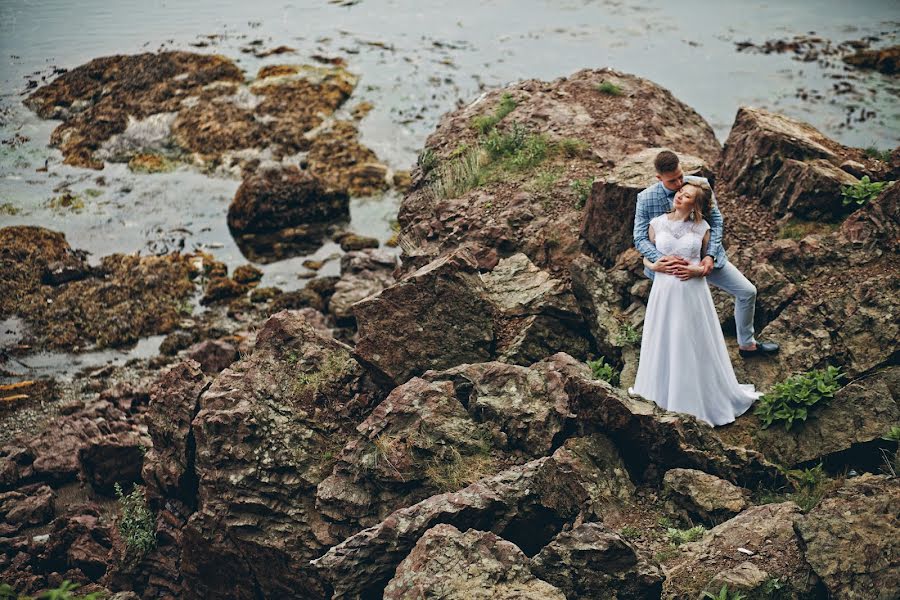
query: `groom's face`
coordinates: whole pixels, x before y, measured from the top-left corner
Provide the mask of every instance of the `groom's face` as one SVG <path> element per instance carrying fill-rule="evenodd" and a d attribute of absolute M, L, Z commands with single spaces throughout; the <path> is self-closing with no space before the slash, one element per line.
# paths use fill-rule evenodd
<path fill-rule="evenodd" d="M 665 188 L 671 191 L 676 191 L 680 189 L 684 183 L 684 173 L 679 165 L 674 171 L 663 173 L 658 173 L 657 176 L 658 180 L 662 182 Z"/>

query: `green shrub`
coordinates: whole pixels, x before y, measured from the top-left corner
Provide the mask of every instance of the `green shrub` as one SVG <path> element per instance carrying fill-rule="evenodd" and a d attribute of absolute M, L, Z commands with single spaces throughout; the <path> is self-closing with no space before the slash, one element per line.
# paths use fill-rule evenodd
<path fill-rule="evenodd" d="M 701 538 L 706 532 L 706 527 L 699 525 L 685 530 L 671 527 L 667 529 L 667 534 L 671 542 L 677 545 L 695 541 Z"/>
<path fill-rule="evenodd" d="M 812 468 L 798 469 L 780 469 L 787 479 L 794 491 L 785 495 L 785 499 L 795 502 L 803 512 L 807 512 L 813 508 L 825 494 L 831 481 L 821 463 Z"/>
<path fill-rule="evenodd" d="M 867 175 L 862 177 L 858 183 L 842 186 L 841 191 L 844 205 L 855 204 L 861 206 L 876 198 L 884 189 L 894 182 L 871 182 Z"/>
<path fill-rule="evenodd" d="M 763 429 L 767 428 L 775 422 L 784 421 L 786 431 L 790 430 L 795 421 L 805 421 L 808 417 L 810 409 L 818 405 L 820 406 L 829 400 L 840 387 L 839 380 L 843 375 L 837 367 L 830 366 L 823 370 L 817 370 L 790 377 L 783 382 L 774 385 L 772 391 L 762 396 L 754 412 L 761 420 Z"/>
<path fill-rule="evenodd" d="M 600 357 L 599 359 L 592 361 L 588 361 L 587 363 L 591 370 L 593 378 L 605 381 L 614 386 L 618 386 L 620 373 L 611 364 L 607 364 L 604 357 Z"/>
<path fill-rule="evenodd" d="M 884 162 L 890 162 L 891 152 L 890 150 L 880 150 L 873 145 L 868 147 L 864 149 L 864 152 L 867 157 L 883 161 Z"/>
<path fill-rule="evenodd" d="M 881 439 L 888 441 L 900 442 L 900 426 L 892 426 L 891 428 Z"/>
<path fill-rule="evenodd" d="M 596 87 L 597 90 L 602 93 L 615 96 L 619 96 L 623 94 L 623 91 L 621 87 L 611 82 L 604 81 L 599 84 Z"/>
<path fill-rule="evenodd" d="M 616 337 L 617 344 L 621 346 L 632 345 L 637 344 L 641 339 L 641 334 L 629 323 L 622 323 L 620 332 Z"/>
<path fill-rule="evenodd" d="M 432 149 L 427 148 L 417 157 L 417 162 L 422 170 L 422 172 L 426 174 L 430 172 L 437 166 L 438 162 L 437 156 Z"/>
<path fill-rule="evenodd" d="M 714 594 L 708 591 L 704 591 L 701 597 L 702 599 L 723 600 L 744 600 L 746 597 L 738 591 L 733 593 L 729 592 L 727 584 L 724 584 L 717 594 Z"/>
<path fill-rule="evenodd" d="M 501 131 L 496 129 L 492 130 L 483 143 L 491 159 L 496 159 L 515 154 L 519 152 L 524 146 L 526 142 L 527 132 L 525 128 L 519 123 L 514 123 L 507 131 Z"/>
<path fill-rule="evenodd" d="M 570 158 L 579 156 L 584 153 L 588 146 L 588 144 L 582 140 L 575 138 L 562 138 L 557 143 L 558 147 L 565 156 Z"/>
<path fill-rule="evenodd" d="M 640 531 L 637 527 L 631 526 L 626 526 L 621 529 L 619 533 L 622 537 L 628 540 L 632 540 L 636 539 L 640 537 Z"/>
<path fill-rule="evenodd" d="M 135 486 L 130 494 L 124 495 L 121 487 L 117 482 L 114 487 L 121 511 L 121 518 L 118 524 L 118 528 L 126 547 L 126 560 L 138 561 L 156 546 L 155 527 L 155 519 L 147 504 L 143 491 L 139 486 Z"/>
<path fill-rule="evenodd" d="M 580 209 L 584 207 L 586 201 L 590 195 L 594 179 L 593 177 L 590 178 L 573 180 L 570 184 L 571 189 L 573 190 L 576 196 L 576 207 Z"/>
<path fill-rule="evenodd" d="M 472 119 L 472 126 L 482 135 L 488 134 L 495 126 L 501 120 L 516 108 L 517 103 L 509 93 L 504 93 L 501 98 L 498 106 L 492 115 L 481 115 L 477 116 Z"/>

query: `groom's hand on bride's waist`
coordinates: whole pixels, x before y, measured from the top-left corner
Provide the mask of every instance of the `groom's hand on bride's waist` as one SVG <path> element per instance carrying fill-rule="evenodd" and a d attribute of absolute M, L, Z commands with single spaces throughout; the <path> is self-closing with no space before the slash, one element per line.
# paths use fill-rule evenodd
<path fill-rule="evenodd" d="M 674 269 L 679 266 L 683 266 L 689 264 L 686 260 L 680 257 L 673 255 L 666 255 L 659 259 L 655 264 L 657 272 L 672 274 Z"/>

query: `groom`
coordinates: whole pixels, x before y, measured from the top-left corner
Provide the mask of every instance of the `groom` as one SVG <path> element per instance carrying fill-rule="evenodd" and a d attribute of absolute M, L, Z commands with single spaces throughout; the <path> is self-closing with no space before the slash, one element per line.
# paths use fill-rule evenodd
<path fill-rule="evenodd" d="M 735 300 L 735 318 L 740 355 L 745 358 L 778 352 L 779 348 L 777 344 L 769 342 L 759 342 L 754 339 L 754 319 L 756 295 L 756 288 L 737 268 L 728 261 L 722 244 L 723 230 L 723 220 L 713 195 L 710 214 L 705 216 L 711 227 L 707 252 L 701 262 L 708 282 L 732 295 Z M 633 233 L 635 247 L 644 257 L 658 265 L 661 272 L 674 274 L 681 265 L 688 264 L 684 259 L 673 255 L 663 256 L 649 239 L 648 230 L 651 219 L 672 210 L 672 198 L 686 181 L 698 180 L 706 182 L 704 178 L 683 175 L 678 158 L 673 152 L 665 150 L 657 155 L 654 162 L 658 182 L 638 193 Z M 654 272 L 645 268 L 646 275 L 653 280 Z"/>

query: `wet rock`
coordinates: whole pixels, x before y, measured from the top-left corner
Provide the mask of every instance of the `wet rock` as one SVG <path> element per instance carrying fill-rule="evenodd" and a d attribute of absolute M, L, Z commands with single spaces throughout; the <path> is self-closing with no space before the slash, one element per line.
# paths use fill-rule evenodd
<path fill-rule="evenodd" d="M 297 310 L 310 308 L 320 312 L 324 311 L 326 306 L 325 301 L 322 296 L 307 287 L 303 289 L 291 292 L 286 292 L 278 295 L 270 301 L 269 313 L 272 314 L 286 310 Z"/>
<path fill-rule="evenodd" d="M 257 287 L 252 290 L 249 297 L 250 303 L 259 304 L 265 303 L 282 294 L 283 292 L 280 288 L 274 287 Z"/>
<path fill-rule="evenodd" d="M 192 289 L 190 256 L 174 255 L 140 257 L 115 254 L 101 258 L 100 266 L 90 269 L 90 276 L 51 285 L 44 284 L 44 274 L 49 265 L 63 263 L 84 271 L 83 254 L 70 248 L 61 234 L 37 227 L 9 227 L 0 229 L 0 264 L 9 281 L 0 292 L 0 319 L 17 314 L 28 323 L 35 338 L 35 346 L 71 350 L 93 345 L 100 347 L 128 345 L 144 336 L 170 332 L 181 321 L 179 307 Z"/>
<path fill-rule="evenodd" d="M 646 558 L 620 536 L 599 523 L 589 521 L 559 534 L 532 559 L 532 573 L 561 589 L 569 599 L 588 598 L 660 598 L 664 576 L 659 566 Z"/>
<path fill-rule="evenodd" d="M 365 249 L 366 248 L 378 248 L 380 244 L 379 240 L 377 238 L 355 234 L 352 233 L 341 237 L 339 242 L 341 249 L 347 252 Z"/>
<path fill-rule="evenodd" d="M 869 69 L 874 69 L 888 75 L 895 75 L 900 69 L 900 45 L 896 45 L 885 48 L 874 50 L 860 50 L 853 54 L 843 57 L 843 61 L 858 68 Z"/>
<path fill-rule="evenodd" d="M 263 272 L 254 266 L 249 264 L 238 266 L 233 272 L 232 277 L 237 283 L 248 285 L 259 281 L 263 277 Z"/>
<path fill-rule="evenodd" d="M 573 192 L 554 193 L 546 200 L 528 192 L 540 170 L 557 165 L 565 169 L 569 180 L 602 179 L 625 158 L 647 148 L 668 147 L 686 155 L 697 156 L 710 165 L 716 162 L 720 149 L 711 128 L 694 111 L 673 97 L 668 91 L 644 79 L 609 69 L 586 69 L 552 81 L 526 80 L 487 93 L 468 105 L 444 116 L 427 141 L 423 155 L 431 158 L 413 172 L 411 191 L 404 197 L 398 216 L 405 273 L 467 242 L 479 247 L 485 258 L 494 252 L 499 258 L 523 251 L 537 266 L 559 274 L 578 256 L 581 243 L 579 232 L 583 217 Z M 532 169 L 524 169 L 501 182 L 490 183 L 462 192 L 441 193 L 442 173 L 452 170 L 458 147 L 476 148 L 482 141 L 471 120 L 495 113 L 503 94 L 509 94 L 516 106 L 495 128 L 508 132 L 516 124 L 528 133 L 545 135 L 552 142 L 579 140 L 575 151 L 561 152 Z M 621 87 L 622 95 L 604 94 L 596 89 L 603 81 Z"/>
<path fill-rule="evenodd" d="M 356 356 L 397 385 L 429 369 L 443 369 L 463 363 L 490 360 L 494 335 L 490 304 L 473 256 L 467 250 L 460 250 L 437 260 L 409 275 L 377 294 L 352 305 L 359 332 L 359 340 L 355 350 Z"/>
<path fill-rule="evenodd" d="M 740 488 L 725 480 L 694 469 L 675 468 L 666 472 L 663 481 L 663 491 L 674 503 L 677 507 L 686 512 L 689 517 L 704 523 L 716 524 L 733 517 L 748 507 L 750 494 L 748 490 Z"/>
<path fill-rule="evenodd" d="M 333 292 L 330 298 L 328 310 L 338 321 L 353 319 L 352 305 L 381 291 L 395 282 L 393 272 L 397 265 L 397 259 L 395 255 L 382 250 L 368 249 L 349 252 L 341 258 L 341 278 L 334 283 Z"/>
<path fill-rule="evenodd" d="M 83 479 L 97 492 L 112 496 L 114 484 L 119 483 L 124 487 L 141 479 L 141 472 L 144 454 L 148 445 L 146 440 L 134 432 L 107 435 L 90 441 L 79 449 L 78 455 Z"/>
<path fill-rule="evenodd" d="M 753 564 L 766 575 L 765 580 L 757 574 L 749 580 L 760 583 L 772 578 L 778 578 L 782 585 L 782 593 L 799 597 L 821 597 L 816 578 L 809 577 L 809 568 L 804 557 L 801 544 L 794 530 L 794 525 L 802 516 L 799 507 L 791 501 L 779 504 L 770 504 L 749 508 L 737 516 L 711 529 L 698 541 L 682 545 L 682 554 L 677 563 L 669 568 L 664 586 L 663 598 L 697 597 L 704 589 L 716 593 L 721 587 L 719 574 L 733 570 L 746 561 L 748 556 L 741 548 L 752 553 Z M 746 591 L 763 592 L 759 589 Z"/>
<path fill-rule="evenodd" d="M 194 443 L 191 422 L 199 410 L 199 396 L 210 386 L 210 378 L 203 373 L 200 364 L 193 360 L 186 360 L 174 366 L 153 384 L 146 420 L 153 447 L 146 454 L 142 471 L 142 477 L 151 492 L 151 497 L 176 498 L 193 505 L 196 501 L 196 475 L 193 468 L 194 460 Z"/>
<path fill-rule="evenodd" d="M 161 355 L 172 356 L 189 347 L 197 340 L 198 334 L 194 331 L 176 331 L 166 336 L 160 344 L 159 351 Z"/>
<path fill-rule="evenodd" d="M 238 189 L 228 211 L 228 226 L 234 235 L 249 233 L 265 233 L 349 218 L 349 204 L 347 194 L 326 189 L 320 180 L 308 171 L 291 166 L 261 170 L 244 180 Z"/>
<path fill-rule="evenodd" d="M 176 167 L 176 163 L 164 156 L 159 154 L 145 153 L 140 154 L 135 154 L 128 162 L 128 166 L 131 171 L 137 173 L 160 173 L 173 171 Z"/>
<path fill-rule="evenodd" d="M 897 508 L 900 504 L 900 487 L 896 478 L 868 474 L 849 480 L 840 488 L 825 498 L 806 515 L 798 520 L 796 528 L 805 548 L 806 559 L 824 583 L 833 598 L 870 598 L 880 600 L 892 598 L 900 587 L 900 564 L 897 560 L 899 548 L 898 535 Z"/>
<path fill-rule="evenodd" d="M 203 305 L 209 305 L 233 299 L 243 295 L 247 293 L 248 287 L 239 283 L 228 277 L 216 277 L 210 279 L 206 285 L 203 296 L 199 302 Z"/>
<path fill-rule="evenodd" d="M 200 409 L 190 426 L 196 443 L 195 468 L 198 479 L 198 506 L 183 531 L 181 562 L 185 598 L 233 597 L 244 598 L 293 596 L 301 588 L 309 598 L 326 598 L 326 588 L 307 563 L 323 553 L 327 546 L 339 542 L 314 506 L 316 486 L 330 473 L 333 459 L 328 456 L 343 445 L 369 408 L 381 399 L 380 392 L 369 382 L 345 345 L 315 332 L 300 315 L 286 311 L 269 318 L 258 331 L 252 353 L 222 372 L 200 398 Z"/>
<path fill-rule="evenodd" d="M 654 161 L 657 154 L 666 148 L 648 148 L 622 158 L 603 180 L 595 181 L 585 206 L 580 236 L 597 252 L 604 266 L 610 267 L 622 251 L 633 246 L 633 229 L 637 194 L 650 185 L 656 183 Z M 712 173 L 703 159 L 687 154 L 679 153 L 680 165 L 685 174 L 711 177 Z"/>
<path fill-rule="evenodd" d="M 430 529 L 420 538 L 411 552 L 400 564 L 384 592 L 384 599 L 396 600 L 420 598 L 490 600 L 563 600 L 567 597 L 557 588 L 535 577 L 529 569 L 527 557 L 513 544 L 492 533 L 470 529 L 464 533 L 451 525 L 440 524 Z"/>
<path fill-rule="evenodd" d="M 755 444 L 771 459 L 786 466 L 791 466 L 821 458 L 850 449 L 857 445 L 877 440 L 896 423 L 900 422 L 900 398 L 893 396 L 888 382 L 897 379 L 900 374 L 900 367 L 890 367 L 885 371 L 849 384 L 836 392 L 834 397 L 823 407 L 814 409 L 807 420 L 788 431 L 777 425 L 755 433 Z M 877 456 L 877 449 L 872 450 Z"/>

